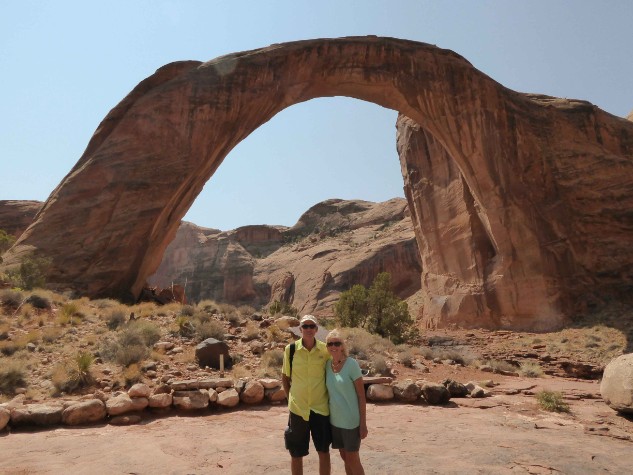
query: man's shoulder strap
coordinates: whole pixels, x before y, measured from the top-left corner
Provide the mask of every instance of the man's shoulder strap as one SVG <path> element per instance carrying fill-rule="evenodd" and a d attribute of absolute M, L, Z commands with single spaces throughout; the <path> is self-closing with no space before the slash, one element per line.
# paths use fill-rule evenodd
<path fill-rule="evenodd" d="M 292 369 L 294 354 L 296 349 L 296 345 L 294 341 L 293 343 L 290 344 L 289 349 L 289 360 L 290 370 L 290 374 L 292 374 Z"/>

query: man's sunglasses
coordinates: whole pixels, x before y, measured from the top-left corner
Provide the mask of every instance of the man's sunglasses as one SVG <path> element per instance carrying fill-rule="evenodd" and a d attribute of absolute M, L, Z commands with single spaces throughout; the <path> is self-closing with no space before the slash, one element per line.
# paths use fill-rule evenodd
<path fill-rule="evenodd" d="M 315 329 L 316 327 L 316 325 L 314 324 L 305 324 L 301 325 L 301 328 L 306 329 Z"/>
<path fill-rule="evenodd" d="M 334 346 L 335 347 L 340 347 L 343 343 L 339 341 L 330 341 L 332 342 L 327 342 L 327 346 L 330 347 Z"/>

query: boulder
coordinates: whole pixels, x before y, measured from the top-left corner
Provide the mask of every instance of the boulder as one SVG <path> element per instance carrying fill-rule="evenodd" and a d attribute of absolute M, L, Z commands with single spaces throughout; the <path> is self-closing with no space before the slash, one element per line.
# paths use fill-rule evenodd
<path fill-rule="evenodd" d="M 73 426 L 78 425 L 94 423 L 105 419 L 107 413 L 105 404 L 100 399 L 91 399 L 93 400 L 82 401 L 71 405 L 62 411 L 62 421 L 64 424 Z"/>
<path fill-rule="evenodd" d="M 125 393 L 109 398 L 106 402 L 106 408 L 109 416 L 114 416 L 124 414 L 130 412 L 143 410 L 144 408 L 148 406 L 149 402 L 147 398 L 132 398 L 126 393 Z"/>
<path fill-rule="evenodd" d="M 265 389 L 264 393 L 267 400 L 272 403 L 280 402 L 285 400 L 286 398 L 285 390 L 281 386 L 279 387 Z"/>
<path fill-rule="evenodd" d="M 451 379 L 445 379 L 442 383 L 447 389 L 449 393 L 451 398 L 461 398 L 466 397 L 469 393 L 468 388 L 463 384 L 458 382 Z"/>
<path fill-rule="evenodd" d="M 22 426 L 49 426 L 61 424 L 63 407 L 58 405 L 33 404 L 16 407 L 11 410 L 11 425 L 15 427 Z"/>
<path fill-rule="evenodd" d="M 0 431 L 2 431 L 7 425 L 10 420 L 10 411 L 4 407 L 0 407 Z"/>
<path fill-rule="evenodd" d="M 392 386 L 385 384 L 370 384 L 367 389 L 366 396 L 369 401 L 373 401 L 378 402 L 392 400 L 394 397 L 394 391 Z"/>
<path fill-rule="evenodd" d="M 605 368 L 600 387 L 601 394 L 606 404 L 613 409 L 621 413 L 629 414 L 633 414 L 633 353 L 629 353 L 618 357 L 609 362 Z"/>
<path fill-rule="evenodd" d="M 220 369 L 220 355 L 224 355 L 224 367 L 229 370 L 232 366 L 232 360 L 229 354 L 229 347 L 225 342 L 217 340 L 213 338 L 208 338 L 196 346 L 195 353 L 196 358 L 200 367 L 209 367 L 217 369 Z"/>
<path fill-rule="evenodd" d="M 238 392 L 235 388 L 230 388 L 218 394 L 217 404 L 222 407 L 229 408 L 234 407 L 238 405 L 240 400 Z"/>
<path fill-rule="evenodd" d="M 448 389 L 444 385 L 437 383 L 433 383 L 427 382 L 422 385 L 421 390 L 423 396 L 427 403 L 431 405 L 438 405 L 447 403 L 450 399 L 450 395 Z"/>
<path fill-rule="evenodd" d="M 159 393 L 151 395 L 148 399 L 148 406 L 151 408 L 165 408 L 171 406 L 173 401 L 172 393 Z"/>
<path fill-rule="evenodd" d="M 207 408 L 209 404 L 209 394 L 207 390 L 199 389 L 198 390 L 182 391 L 175 391 L 173 394 L 173 403 L 174 407 L 185 410 L 195 410 Z"/>
<path fill-rule="evenodd" d="M 137 383 L 131 387 L 128 391 L 128 395 L 132 398 L 136 398 L 141 397 L 147 398 L 151 395 L 151 390 L 147 384 Z"/>
<path fill-rule="evenodd" d="M 249 380 L 245 385 L 243 389 L 240 394 L 240 400 L 247 404 L 255 404 L 259 403 L 263 400 L 264 396 L 264 387 L 259 381 L 253 380 Z"/>
<path fill-rule="evenodd" d="M 281 381 L 277 379 L 273 378 L 263 378 L 258 380 L 262 385 L 265 389 L 271 389 L 281 387 L 282 385 Z"/>
<path fill-rule="evenodd" d="M 396 400 L 404 402 L 414 402 L 418 400 L 421 394 L 421 390 L 419 386 L 415 384 L 412 380 L 408 379 L 403 381 L 398 381 L 392 385 L 393 390 L 393 394 Z"/>

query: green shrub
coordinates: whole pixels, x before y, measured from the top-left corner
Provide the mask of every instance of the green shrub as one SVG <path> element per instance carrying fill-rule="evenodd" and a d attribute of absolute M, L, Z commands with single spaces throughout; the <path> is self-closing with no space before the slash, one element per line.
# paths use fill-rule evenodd
<path fill-rule="evenodd" d="M 545 410 L 552 412 L 562 412 L 569 413 L 570 409 L 569 405 L 563 401 L 562 393 L 553 391 L 543 390 L 536 394 L 537 401 L 540 407 Z"/>
<path fill-rule="evenodd" d="M 179 335 L 188 338 L 192 337 L 195 333 L 195 327 L 193 323 L 192 319 L 186 316 L 181 315 L 176 318 L 175 322 L 177 326 L 178 330 L 177 331 Z"/>
<path fill-rule="evenodd" d="M 371 362 L 371 367 L 375 375 L 383 375 L 388 376 L 390 373 L 385 358 L 381 355 L 376 354 L 372 357 Z"/>
<path fill-rule="evenodd" d="M 0 230 L 0 255 L 2 254 L 12 246 L 15 241 L 15 238 L 11 235 L 10 235 L 5 231 L 1 229 Z M 2 262 L 1 259 L 0 262 Z"/>
<path fill-rule="evenodd" d="M 84 352 L 80 352 L 71 360 L 57 366 L 54 371 L 52 379 L 53 384 L 57 390 L 62 392 L 71 393 L 81 388 L 88 387 L 94 383 L 94 379 L 90 372 L 91 367 L 94 361 L 94 357 L 90 353 Z"/>
<path fill-rule="evenodd" d="M 150 353 L 147 347 L 140 344 L 133 344 L 126 346 L 119 346 L 116 352 L 115 359 L 116 363 L 126 367 L 132 365 L 130 364 L 138 363 L 144 360 Z"/>
<path fill-rule="evenodd" d="M 355 285 L 348 291 L 342 293 L 335 307 L 334 312 L 341 326 L 348 327 L 362 327 L 371 332 L 390 339 L 395 343 L 401 343 L 409 338 L 418 337 L 417 333 L 411 328 L 414 322 L 409 313 L 407 303 L 399 299 L 391 290 L 391 278 L 389 273 L 384 272 L 377 275 L 368 291 L 361 285 Z"/>
<path fill-rule="evenodd" d="M 298 309 L 297 309 L 287 302 L 280 302 L 279 300 L 275 300 L 268 308 L 268 313 L 271 315 L 281 314 L 287 316 L 297 317 L 299 313 Z"/>
<path fill-rule="evenodd" d="M 128 323 L 123 329 L 119 338 L 120 343 L 124 346 L 130 344 L 142 344 L 145 346 L 150 347 L 160 340 L 161 336 L 160 328 L 156 325 L 146 320 L 136 320 Z"/>
<path fill-rule="evenodd" d="M 110 361 L 114 361 L 124 366 L 139 362 L 146 358 L 150 352 L 149 348 L 160 339 L 160 329 L 155 325 L 150 322 L 143 320 L 136 320 L 128 324 L 118 331 L 116 338 L 108 337 L 101 340 L 99 347 L 99 355 L 105 360 Z"/>
<path fill-rule="evenodd" d="M 4 360 L 0 366 L 0 394 L 12 395 L 16 388 L 23 386 L 25 384 L 26 372 L 26 367 L 24 363 L 16 360 Z"/>
<path fill-rule="evenodd" d="M 191 305 L 183 305 L 180 310 L 180 315 L 184 316 L 188 316 L 190 317 L 194 315 L 195 311 L 195 307 Z"/>
<path fill-rule="evenodd" d="M 42 257 L 28 256 L 23 259 L 18 269 L 8 272 L 9 277 L 14 284 L 16 286 L 26 290 L 31 290 L 35 288 L 41 288 L 45 286 L 46 282 L 46 275 L 52 263 L 52 259 Z"/>

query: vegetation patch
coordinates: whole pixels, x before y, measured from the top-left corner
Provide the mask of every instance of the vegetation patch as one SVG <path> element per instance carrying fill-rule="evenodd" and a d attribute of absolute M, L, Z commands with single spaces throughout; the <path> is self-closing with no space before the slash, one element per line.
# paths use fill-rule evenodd
<path fill-rule="evenodd" d="M 546 411 L 564 413 L 569 413 L 570 409 L 569 405 L 565 402 L 564 402 L 562 393 L 552 391 L 544 390 L 537 393 L 536 396 L 537 401 L 540 407 Z"/>

